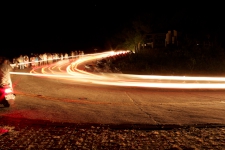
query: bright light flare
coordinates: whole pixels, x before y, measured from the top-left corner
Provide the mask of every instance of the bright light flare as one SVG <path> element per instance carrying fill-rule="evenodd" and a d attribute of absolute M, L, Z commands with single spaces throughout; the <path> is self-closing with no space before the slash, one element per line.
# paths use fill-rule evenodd
<path fill-rule="evenodd" d="M 6 88 L 5 91 L 5 93 L 12 93 L 12 89 L 8 88 Z"/>

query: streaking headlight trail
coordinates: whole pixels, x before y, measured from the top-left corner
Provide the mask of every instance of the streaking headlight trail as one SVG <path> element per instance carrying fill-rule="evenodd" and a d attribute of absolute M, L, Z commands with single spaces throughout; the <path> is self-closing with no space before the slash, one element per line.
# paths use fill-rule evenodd
<path fill-rule="evenodd" d="M 83 82 L 91 84 L 107 85 L 112 86 L 136 87 L 162 88 L 190 89 L 225 89 L 225 77 L 205 77 L 183 76 L 171 76 L 149 75 L 137 75 L 129 74 L 107 73 L 96 73 L 84 71 L 84 65 L 92 63 L 103 58 L 112 57 L 123 53 L 127 53 L 127 51 L 123 51 L 115 52 L 110 51 L 108 52 L 99 53 L 91 54 L 87 54 L 74 59 L 63 60 L 53 63 L 49 65 L 41 66 L 36 67 L 31 70 L 30 73 L 20 72 L 11 72 L 11 74 L 20 75 L 26 75 L 44 77 L 61 79 L 62 80 L 69 80 L 74 83 L 79 82 Z"/>

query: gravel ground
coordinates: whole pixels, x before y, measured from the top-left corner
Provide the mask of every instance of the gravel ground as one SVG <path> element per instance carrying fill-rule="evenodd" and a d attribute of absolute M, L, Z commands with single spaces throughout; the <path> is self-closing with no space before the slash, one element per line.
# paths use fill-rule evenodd
<path fill-rule="evenodd" d="M 12 121 L 1 118 L 0 127 L 0 149 L 25 149 L 29 150 L 36 149 L 92 149 L 143 149 L 184 149 L 192 150 L 203 149 L 216 149 L 221 150 L 225 149 L 225 125 L 195 125 L 189 126 L 167 125 L 114 125 L 92 124 L 83 124 L 61 123 L 54 123 L 47 121 L 34 120 L 32 121 L 16 119 Z"/>

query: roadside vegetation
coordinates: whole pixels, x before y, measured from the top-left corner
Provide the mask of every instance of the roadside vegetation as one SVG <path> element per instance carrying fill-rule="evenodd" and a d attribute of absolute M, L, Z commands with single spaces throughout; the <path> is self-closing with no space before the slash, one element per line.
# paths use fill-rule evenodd
<path fill-rule="evenodd" d="M 168 49 L 155 49 L 154 53 L 153 51 L 144 50 L 137 53 L 131 53 L 124 58 L 115 60 L 116 62 L 112 63 L 123 73 L 141 74 L 154 75 L 214 75 L 216 76 L 225 75 L 225 57 L 224 50 L 220 48 L 205 48 L 203 49 L 198 49 L 192 50 L 182 49 L 178 50 Z"/>
<path fill-rule="evenodd" d="M 156 75 L 211 75 L 218 76 L 225 75 L 225 62 L 224 41 L 223 39 L 224 35 L 219 29 L 211 31 L 206 27 L 204 22 L 200 21 L 197 17 L 195 21 L 194 19 L 195 24 L 193 24 L 193 17 L 184 16 L 181 18 L 185 18 L 185 22 L 182 24 L 176 21 L 180 19 L 180 14 L 176 13 L 172 19 L 168 21 L 168 17 L 162 16 L 155 16 L 155 14 L 148 13 L 144 13 L 135 17 L 128 23 L 127 27 L 121 30 L 121 32 L 116 33 L 110 42 L 113 49 L 128 49 L 136 52 L 120 59 L 114 60 L 113 64 L 117 68 L 123 73 L 141 74 Z M 139 44 L 146 43 L 145 39 L 145 35 L 151 33 L 166 33 L 170 29 L 175 29 L 179 32 L 178 39 L 179 44 L 175 47 L 159 48 L 150 49 L 152 48 L 145 49 L 141 48 L 142 49 L 137 48 Z M 210 42 L 211 44 L 207 45 L 203 42 Z M 175 28 L 179 26 L 184 26 L 184 28 Z"/>

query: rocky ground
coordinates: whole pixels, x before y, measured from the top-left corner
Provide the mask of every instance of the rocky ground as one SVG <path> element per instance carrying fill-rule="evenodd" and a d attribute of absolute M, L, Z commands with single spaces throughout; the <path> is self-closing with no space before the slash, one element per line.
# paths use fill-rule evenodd
<path fill-rule="evenodd" d="M 114 125 L 92 124 L 77 124 L 48 122 L 35 120 L 7 120 L 7 118 L 1 118 L 0 129 L 1 136 L 0 137 L 0 149 L 25 149 L 29 150 L 36 149 L 69 149 L 67 150 L 76 149 L 121 149 L 172 149 L 176 150 L 183 149 L 191 150 L 204 149 L 216 149 L 221 150 L 225 149 L 225 126 L 221 125 L 197 125 L 189 126 L 167 125 L 160 125 L 156 126 L 146 125 Z"/>

